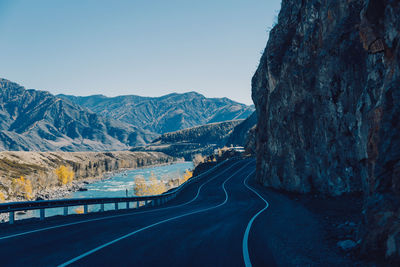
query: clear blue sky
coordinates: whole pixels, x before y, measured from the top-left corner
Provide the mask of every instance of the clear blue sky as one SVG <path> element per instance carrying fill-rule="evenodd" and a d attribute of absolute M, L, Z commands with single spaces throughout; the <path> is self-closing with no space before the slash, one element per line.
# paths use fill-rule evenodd
<path fill-rule="evenodd" d="M 157 96 L 174 92 L 196 91 L 210 97 L 227 97 L 243 103 L 251 104 L 251 79 L 268 38 L 268 32 L 280 7 L 280 0 L 133 0 L 129 1 L 117 0 L 112 1 L 92 0 L 0 0 L 0 76 L 19 83 L 27 88 L 46 90 L 55 93 L 80 95 L 103 94 L 109 96 L 132 94 L 147 96 Z"/>

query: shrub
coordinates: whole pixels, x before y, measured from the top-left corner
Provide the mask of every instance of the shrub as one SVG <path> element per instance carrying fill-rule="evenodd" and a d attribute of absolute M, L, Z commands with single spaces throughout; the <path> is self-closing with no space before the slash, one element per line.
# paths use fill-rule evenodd
<path fill-rule="evenodd" d="M 20 176 L 20 178 L 17 178 L 12 181 L 12 191 L 19 195 L 20 196 L 28 200 L 32 199 L 33 198 L 32 189 L 32 184 L 30 180 L 25 178 L 24 176 Z"/>
<path fill-rule="evenodd" d="M 84 213 L 84 209 L 81 207 L 77 208 L 75 210 L 76 215 L 77 214 L 83 214 Z"/>

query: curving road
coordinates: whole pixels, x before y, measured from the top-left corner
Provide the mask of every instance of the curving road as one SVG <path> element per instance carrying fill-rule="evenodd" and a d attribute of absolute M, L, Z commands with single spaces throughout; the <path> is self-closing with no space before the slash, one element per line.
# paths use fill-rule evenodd
<path fill-rule="evenodd" d="M 324 245 L 318 224 L 303 207 L 277 193 L 269 192 L 254 182 L 255 159 L 229 161 L 215 168 L 205 176 L 193 182 L 175 199 L 160 207 L 83 215 L 59 216 L 47 219 L 43 222 L 19 222 L 14 225 L 0 225 L 0 246 L 1 266 L 196 266 L 346 266 L 346 261 L 342 261 Z"/>
<path fill-rule="evenodd" d="M 254 174 L 255 162 L 252 158 L 247 160 L 231 161 L 216 168 L 206 176 L 191 184 L 175 199 L 164 206 L 119 213 L 108 213 L 50 219 L 42 223 L 23 223 L 14 227 L 2 227 L 0 235 L 0 252 L 2 256 L 2 266 L 115 266 L 245 266 L 251 266 L 251 257 L 262 257 L 273 265 L 273 259 L 266 253 L 255 255 L 248 251 L 248 236 L 251 231 L 251 222 L 259 212 L 265 208 L 265 201 L 247 185 L 247 179 Z"/>

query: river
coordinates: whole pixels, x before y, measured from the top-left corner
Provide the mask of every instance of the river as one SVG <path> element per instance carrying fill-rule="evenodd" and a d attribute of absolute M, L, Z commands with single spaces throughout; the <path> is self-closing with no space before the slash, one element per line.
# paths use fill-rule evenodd
<path fill-rule="evenodd" d="M 182 162 L 180 163 L 144 168 L 119 172 L 113 175 L 108 179 L 98 181 L 87 185 L 84 187 L 88 190 L 75 192 L 65 198 L 115 197 L 126 197 L 126 191 L 128 188 L 128 196 L 134 196 L 134 192 L 133 190 L 135 177 L 139 175 L 143 176 L 147 180 L 152 174 L 159 179 L 166 180 L 177 178 L 183 175 L 186 170 L 193 169 L 193 162 Z M 26 218 L 39 217 L 39 210 L 32 210 L 34 211 L 29 211 L 25 214 L 19 213 L 16 214 L 16 220 Z M 54 208 L 52 209 L 46 209 L 46 216 L 63 215 L 63 208 Z M 81 211 L 81 209 L 77 207 L 69 207 L 69 214 Z M 93 205 L 89 207 L 89 212 L 99 210 L 99 205 Z M 105 210 L 109 210 L 114 209 L 114 204 L 105 204 Z"/>

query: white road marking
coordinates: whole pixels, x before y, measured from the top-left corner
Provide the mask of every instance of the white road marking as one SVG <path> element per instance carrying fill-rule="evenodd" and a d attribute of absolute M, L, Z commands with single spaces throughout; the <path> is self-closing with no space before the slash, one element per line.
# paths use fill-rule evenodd
<path fill-rule="evenodd" d="M 208 180 L 202 184 L 200 186 L 195 197 L 189 201 L 175 206 L 161 208 L 144 211 L 140 212 L 136 212 L 127 214 L 115 215 L 109 216 L 93 219 L 91 219 L 75 222 L 64 224 L 48 227 L 38 229 L 24 232 L 10 235 L 2 237 L 0 237 L 0 240 L 8 239 L 24 235 L 55 229 L 79 224 L 91 222 L 104 220 L 109 219 L 129 216 L 133 216 L 139 214 L 149 213 L 159 211 L 171 209 L 184 206 L 189 204 L 196 200 L 200 193 L 201 189 L 204 185 L 220 176 L 241 162 L 237 162 L 225 170 L 221 173 Z M 223 164 L 222 163 L 207 171 L 208 173 L 215 169 Z"/>
<path fill-rule="evenodd" d="M 266 206 L 262 209 L 252 217 L 247 226 L 244 235 L 242 243 L 242 249 L 244 261 L 246 267 L 250 267 L 252 266 L 249 254 L 248 247 L 248 239 L 252 224 L 257 217 L 258 216 L 265 210 L 269 207 L 269 203 L 256 191 L 247 184 L 247 179 L 251 176 L 248 176 L 244 181 L 244 185 L 253 192 L 265 202 Z"/>
<path fill-rule="evenodd" d="M 117 242 L 132 236 L 140 232 L 158 225 L 171 221 L 184 217 L 195 214 L 215 209 L 227 203 L 229 197 L 227 192 L 225 188 L 225 184 L 234 176 L 245 168 L 253 162 L 250 162 L 244 166 L 237 171 L 225 180 L 222 185 L 222 188 L 225 194 L 225 200 L 221 203 L 215 206 L 187 213 L 166 219 L 139 229 L 106 243 L 76 257 L 62 264 L 58 265 L 58 267 L 63 267 L 71 264 L 83 258 L 100 250 Z M 249 174 L 246 179 L 254 173 Z"/>

